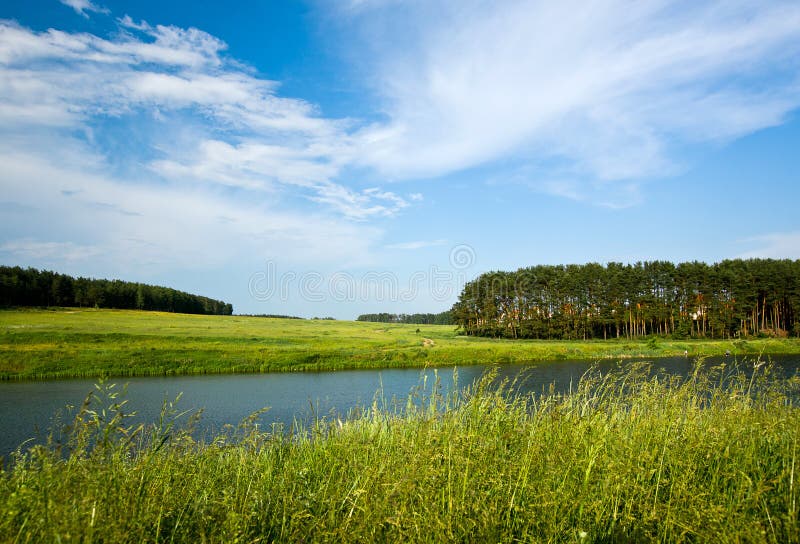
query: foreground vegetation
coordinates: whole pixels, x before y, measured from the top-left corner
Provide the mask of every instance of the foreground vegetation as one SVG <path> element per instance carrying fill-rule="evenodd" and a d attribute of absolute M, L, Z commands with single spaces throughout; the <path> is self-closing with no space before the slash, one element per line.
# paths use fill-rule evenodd
<path fill-rule="evenodd" d="M 498 386 L 487 378 L 459 394 L 412 396 L 404 410 L 385 410 L 377 403 L 348 418 L 321 420 L 306 430 L 258 429 L 255 416 L 237 428 L 206 443 L 195 442 L 189 430 L 174 428 L 169 405 L 162 422 L 150 428 L 127 428 L 120 400 L 104 385 L 76 416 L 63 446 L 38 447 L 19 455 L 0 475 L 0 541 L 31 542 L 269 542 L 433 542 L 456 541 L 493 542 L 800 542 L 800 458 L 800 412 L 796 404 L 800 380 L 771 377 L 769 367 L 757 367 L 754 374 L 727 374 L 725 369 L 698 370 L 688 379 L 650 374 L 643 366 L 604 375 L 590 371 L 571 395 L 514 396 L 512 383 Z"/>
<path fill-rule="evenodd" d="M 527 362 L 541 360 L 587 360 L 674 356 L 723 355 L 727 351 L 736 356 L 766 354 L 800 353 L 800 339 L 766 339 L 742 341 L 676 341 L 652 337 L 635 341 L 563 341 L 503 340 L 459 336 L 453 326 L 390 324 L 320 320 L 279 319 L 236 316 L 209 316 L 118 310 L 62 309 L 53 311 L 37 310 L 0 310 L 0 379 L 61 378 L 72 377 L 132 376 L 322 370 Z"/>

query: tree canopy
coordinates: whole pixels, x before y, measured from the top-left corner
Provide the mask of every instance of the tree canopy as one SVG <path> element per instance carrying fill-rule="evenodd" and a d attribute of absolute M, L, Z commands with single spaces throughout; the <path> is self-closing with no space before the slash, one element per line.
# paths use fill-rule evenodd
<path fill-rule="evenodd" d="M 494 271 L 485 273 L 466 285 L 452 311 L 455 323 L 468 335 L 520 338 L 555 339 L 631 338 L 653 334 L 684 338 L 693 337 L 726 338 L 755 335 L 800 336 L 800 260 L 737 259 L 711 264 L 696 261 L 676 264 L 664 261 L 573 265 L 541 265 L 519 269 L 515 272 Z"/>
<path fill-rule="evenodd" d="M 0 306 L 67 306 L 150 310 L 194 314 L 230 315 L 234 312 L 231 304 L 165 287 L 116 280 L 77 278 L 64 274 L 32 268 L 24 269 L 20 267 L 0 266 Z"/>
<path fill-rule="evenodd" d="M 450 325 L 454 323 L 450 310 L 436 314 L 430 313 L 398 314 L 388 313 L 363 314 L 358 316 L 357 321 L 391 323 L 416 324 L 433 324 Z"/>

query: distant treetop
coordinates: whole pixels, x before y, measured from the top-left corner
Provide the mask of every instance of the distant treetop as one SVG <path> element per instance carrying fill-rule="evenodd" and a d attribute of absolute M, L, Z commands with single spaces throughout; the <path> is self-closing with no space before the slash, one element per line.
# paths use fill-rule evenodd
<path fill-rule="evenodd" d="M 243 317 L 269 318 L 282 319 L 293 319 L 302 320 L 306 318 L 297 316 L 278 314 L 236 314 Z"/>
<path fill-rule="evenodd" d="M 357 321 L 391 323 L 414 324 L 433 324 L 448 325 L 453 324 L 453 319 L 450 311 L 446 311 L 437 314 L 429 313 L 401 314 L 384 313 L 364 314 L 358 316 Z"/>
<path fill-rule="evenodd" d="M 94 279 L 81 277 L 77 278 L 64 274 L 32 268 L 24 269 L 20 267 L 0 266 L 0 306 L 10 307 L 19 306 L 64 306 L 151 310 L 193 314 L 222 315 L 231 315 L 234 311 L 232 305 L 225 302 L 164 287 L 118 280 Z"/>

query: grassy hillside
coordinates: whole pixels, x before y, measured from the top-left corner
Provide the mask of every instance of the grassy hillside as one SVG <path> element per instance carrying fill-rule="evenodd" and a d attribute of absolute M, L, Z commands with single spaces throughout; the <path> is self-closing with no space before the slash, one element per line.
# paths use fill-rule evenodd
<path fill-rule="evenodd" d="M 65 309 L 61 310 L 0 310 L 0 379 L 63 377 L 127 376 L 311 370 L 518 362 L 541 360 L 679 356 L 687 350 L 690 356 L 722 354 L 729 350 L 736 355 L 767 353 L 800 353 L 800 340 L 770 339 L 747 341 L 626 341 L 622 340 L 579 342 L 570 341 L 500 340 L 458 336 L 452 326 L 388 324 L 321 320 L 317 321 L 230 316 L 209 316 L 118 310 Z"/>

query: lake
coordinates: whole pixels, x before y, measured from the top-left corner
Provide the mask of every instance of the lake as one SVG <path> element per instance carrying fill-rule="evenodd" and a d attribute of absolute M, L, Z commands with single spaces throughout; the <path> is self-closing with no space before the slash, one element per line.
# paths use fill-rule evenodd
<path fill-rule="evenodd" d="M 229 424 L 235 425 L 254 412 L 269 406 L 269 411 L 259 419 L 263 428 L 279 422 L 289 427 L 295 419 L 308 423 L 315 417 L 346 414 L 355 407 L 371 405 L 377 394 L 380 403 L 391 406 L 393 398 L 405 405 L 405 399 L 427 379 L 428 391 L 434 379 L 434 369 L 409 368 L 405 369 L 357 370 L 317 372 L 130 378 L 109 379 L 107 383 L 127 384 L 127 412 L 137 411 L 135 421 L 149 423 L 157 420 L 164 400 L 173 400 L 181 393 L 178 410 L 203 410 L 200 430 L 207 435 Z M 67 405 L 78 407 L 97 381 L 92 379 L 0 382 L 0 456 L 5 457 L 24 441 L 31 439 L 40 442 L 47 436 L 55 414 L 64 412 Z M 556 390 L 564 391 L 577 382 L 592 363 L 584 361 L 555 361 L 498 366 L 501 377 L 514 377 L 524 370 L 525 378 L 521 392 L 539 392 L 554 383 Z M 684 375 L 692 368 L 693 360 L 683 357 L 655 359 L 654 366 L 671 373 Z M 491 367 L 485 365 L 457 367 L 458 387 L 470 385 Z M 800 356 L 776 356 L 771 360 L 789 376 L 800 370 Z M 454 367 L 436 368 L 444 391 L 453 390 Z M 618 361 L 599 362 L 600 369 L 609 370 L 617 367 Z M 709 359 L 710 365 L 722 362 L 723 358 Z"/>

